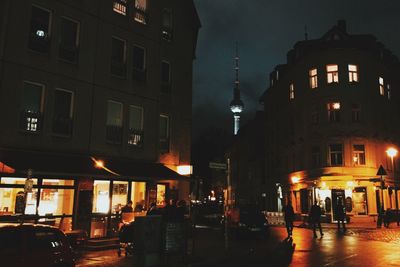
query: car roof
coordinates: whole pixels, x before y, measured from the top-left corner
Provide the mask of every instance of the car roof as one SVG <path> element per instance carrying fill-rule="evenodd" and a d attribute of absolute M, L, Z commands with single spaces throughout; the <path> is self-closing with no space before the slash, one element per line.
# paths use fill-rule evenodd
<path fill-rule="evenodd" d="M 14 228 L 30 228 L 48 230 L 60 230 L 57 228 L 52 226 L 41 224 L 23 223 L 0 223 L 0 229 L 9 228 L 7 229 Z"/>

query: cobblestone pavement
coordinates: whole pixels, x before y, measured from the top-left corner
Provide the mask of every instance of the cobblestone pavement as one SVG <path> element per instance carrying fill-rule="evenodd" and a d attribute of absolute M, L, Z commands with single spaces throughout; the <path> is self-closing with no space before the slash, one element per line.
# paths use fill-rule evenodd
<path fill-rule="evenodd" d="M 370 230 L 372 229 L 353 230 L 352 229 L 350 233 L 348 233 L 364 239 L 377 241 L 388 242 L 398 244 L 400 244 L 400 227 L 394 226 L 396 227 L 390 228 L 385 228 Z"/>

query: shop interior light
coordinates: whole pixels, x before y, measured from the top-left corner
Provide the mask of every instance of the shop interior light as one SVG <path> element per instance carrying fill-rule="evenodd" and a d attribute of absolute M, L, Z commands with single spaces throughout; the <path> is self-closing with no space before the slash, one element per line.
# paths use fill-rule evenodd
<path fill-rule="evenodd" d="M 352 181 L 348 181 L 347 184 L 348 187 L 353 187 L 354 186 L 354 182 Z"/>

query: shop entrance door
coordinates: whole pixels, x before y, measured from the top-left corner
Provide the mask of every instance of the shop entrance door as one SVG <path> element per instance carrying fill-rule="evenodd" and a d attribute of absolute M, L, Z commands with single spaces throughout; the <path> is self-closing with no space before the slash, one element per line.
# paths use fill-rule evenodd
<path fill-rule="evenodd" d="M 356 187 L 352 195 L 353 199 L 353 206 L 354 206 L 353 210 L 356 215 L 365 215 L 368 213 L 367 208 L 367 195 L 366 188 L 364 187 Z"/>
<path fill-rule="evenodd" d="M 333 211 L 332 221 L 336 221 L 335 218 L 336 218 L 337 206 L 340 200 L 344 206 L 345 202 L 345 191 L 341 189 L 332 189 L 332 213 Z"/>

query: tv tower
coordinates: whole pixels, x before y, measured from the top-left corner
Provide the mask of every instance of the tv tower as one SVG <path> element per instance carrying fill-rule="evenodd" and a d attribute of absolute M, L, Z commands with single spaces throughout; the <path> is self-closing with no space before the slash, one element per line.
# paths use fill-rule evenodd
<path fill-rule="evenodd" d="M 241 99 L 240 98 L 240 94 L 239 83 L 240 85 L 239 78 L 239 64 L 238 45 L 236 41 L 236 45 L 235 66 L 235 73 L 236 77 L 235 80 L 235 84 L 233 93 L 233 99 L 230 104 L 230 110 L 231 110 L 233 114 L 234 124 L 234 135 L 236 135 L 239 129 L 240 119 L 240 113 L 243 111 L 244 105 Z"/>

